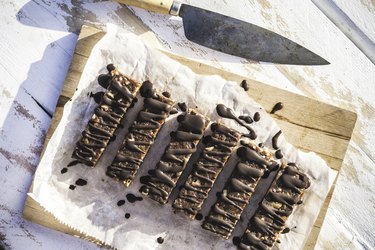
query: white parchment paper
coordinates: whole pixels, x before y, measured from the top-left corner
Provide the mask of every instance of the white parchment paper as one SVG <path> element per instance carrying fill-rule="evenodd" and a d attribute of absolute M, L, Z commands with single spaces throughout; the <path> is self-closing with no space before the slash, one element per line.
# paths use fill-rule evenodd
<path fill-rule="evenodd" d="M 224 240 L 200 228 L 202 221 L 192 221 L 180 214 L 174 214 L 170 204 L 162 206 L 146 198 L 142 201 L 131 203 L 127 201 L 122 207 L 116 205 L 119 200 L 126 200 L 126 194 L 132 193 L 138 196 L 139 177 L 146 174 L 148 169 L 154 168 L 168 142 L 169 132 L 176 126 L 175 115 L 167 121 L 140 170 L 135 181 L 130 188 L 124 188 L 121 184 L 106 176 L 105 171 L 116 153 L 116 148 L 124 136 L 129 125 L 142 105 L 141 99 L 132 111 L 127 114 L 123 124 L 126 127 L 118 132 L 116 141 L 111 144 L 95 168 L 89 168 L 80 164 L 69 168 L 67 173 L 61 175 L 61 171 L 71 160 L 71 156 L 74 146 L 91 115 L 96 105 L 90 96 L 90 92 L 104 91 L 97 83 L 97 74 L 106 72 L 105 67 L 108 63 L 113 63 L 124 73 L 139 81 L 150 80 L 159 91 L 169 91 L 174 99 L 179 102 L 186 102 L 189 107 L 196 109 L 213 120 L 217 120 L 239 130 L 244 130 L 234 122 L 219 118 L 215 111 L 216 104 L 222 103 L 233 109 L 238 114 L 253 115 L 257 110 L 261 115 L 261 120 L 252 125 L 258 135 L 257 142 L 264 142 L 271 149 L 271 138 L 279 129 L 276 124 L 260 105 L 251 100 L 237 83 L 227 81 L 218 76 L 210 76 L 198 75 L 160 52 L 146 46 L 138 37 L 126 31 L 109 24 L 106 35 L 95 46 L 85 67 L 75 95 L 65 106 L 62 118 L 48 145 L 35 175 L 33 191 L 30 195 L 61 222 L 114 247 L 121 249 L 212 249 L 236 248 L 230 240 Z M 302 248 L 317 217 L 336 175 L 317 154 L 298 151 L 281 136 L 282 148 L 284 159 L 297 163 L 310 178 L 313 183 L 305 194 L 304 203 L 297 208 L 287 223 L 291 230 L 289 234 L 279 236 L 282 243 L 278 246 L 282 249 L 297 249 Z M 69 189 L 79 177 L 88 181 L 86 186 L 78 186 L 73 190 Z M 164 244 L 158 244 L 156 240 L 159 236 L 164 238 Z M 246 226 L 246 220 L 242 220 L 239 228 Z M 130 218 L 126 219 L 124 214 L 129 212 Z M 210 193 L 210 202 L 215 201 Z M 239 237 L 240 229 L 235 231 Z"/>

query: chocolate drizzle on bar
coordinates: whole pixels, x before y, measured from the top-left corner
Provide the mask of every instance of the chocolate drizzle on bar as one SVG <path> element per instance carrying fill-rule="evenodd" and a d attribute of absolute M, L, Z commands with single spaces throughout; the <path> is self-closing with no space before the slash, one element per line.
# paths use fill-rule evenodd
<path fill-rule="evenodd" d="M 208 196 L 208 194 L 212 188 L 214 183 L 224 166 L 240 138 L 240 134 L 234 130 L 230 129 L 223 125 L 214 122 L 211 126 L 211 130 L 213 131 L 212 135 L 204 138 L 203 142 L 205 145 L 203 150 L 193 169 L 181 190 L 176 200 L 174 201 L 173 206 L 176 211 L 182 211 L 187 214 L 190 218 L 194 218 L 201 209 L 204 202 Z"/>
<path fill-rule="evenodd" d="M 196 151 L 198 142 L 202 137 L 208 122 L 204 117 L 192 111 L 178 117 L 179 126 L 177 130 L 171 133 L 171 140 L 155 170 L 150 172 L 150 177 L 145 185 L 141 187 L 140 192 L 148 196 L 152 199 L 162 204 L 167 203 L 168 199 L 180 176 L 192 154 Z"/>
<path fill-rule="evenodd" d="M 250 126 L 245 123 L 239 118 L 236 116 L 233 110 L 229 108 L 222 104 L 218 104 L 216 108 L 216 110 L 219 116 L 230 119 L 234 120 L 239 124 L 244 127 L 249 131 L 249 134 L 245 134 L 242 136 L 248 137 L 253 140 L 254 140 L 258 137 L 257 136 L 255 132 Z"/>
<path fill-rule="evenodd" d="M 278 141 L 279 137 L 282 133 L 282 132 L 280 129 L 272 138 L 272 145 L 273 149 L 277 150 L 278 148 L 279 150 L 279 145 Z"/>
<path fill-rule="evenodd" d="M 275 170 L 279 165 L 271 159 L 271 153 L 264 149 L 252 144 L 242 144 L 244 145 L 237 150 L 237 154 L 239 157 L 239 161 L 225 185 L 216 202 L 212 207 L 202 226 L 204 228 L 217 234 L 226 239 L 229 238 L 237 223 L 245 207 L 249 202 L 256 187 L 259 181 L 266 171 Z"/>
<path fill-rule="evenodd" d="M 125 186 L 129 186 L 135 176 L 147 153 L 154 142 L 162 126 L 169 115 L 174 103 L 173 101 L 164 95 L 160 95 L 156 93 L 151 82 L 147 81 L 142 84 L 142 86 L 139 93 L 145 98 L 143 108 L 139 113 L 135 121 L 129 129 L 129 133 L 126 136 L 123 143 L 111 165 L 107 169 L 106 174 L 111 177 L 123 182 Z"/>
<path fill-rule="evenodd" d="M 277 240 L 280 233 L 287 231 L 285 223 L 295 207 L 301 202 L 303 196 L 304 190 L 310 186 L 310 182 L 307 176 L 301 172 L 295 164 L 289 164 L 287 165 L 283 165 L 281 170 L 277 175 L 268 192 L 252 218 L 243 236 L 239 245 L 239 249 L 262 249 L 267 250 L 271 249 Z"/>
<path fill-rule="evenodd" d="M 99 84 L 107 88 L 101 99 L 99 104 L 85 129 L 82 133 L 81 137 L 77 143 L 72 155 L 72 158 L 76 159 L 70 166 L 78 163 L 82 163 L 88 166 L 95 166 L 120 124 L 127 110 L 135 99 L 136 92 L 139 90 L 140 84 L 119 72 L 115 68 L 107 74 L 100 75 L 98 78 Z"/>

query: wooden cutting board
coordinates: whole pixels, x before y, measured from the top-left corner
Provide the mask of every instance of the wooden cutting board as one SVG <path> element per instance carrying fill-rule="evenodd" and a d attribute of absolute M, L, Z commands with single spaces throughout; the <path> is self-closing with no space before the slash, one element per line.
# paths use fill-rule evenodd
<path fill-rule="evenodd" d="M 239 82 L 246 79 L 250 87 L 248 91 L 249 96 L 258 102 L 269 112 L 277 101 L 284 102 L 284 108 L 272 116 L 281 128 L 287 140 L 296 147 L 304 151 L 313 151 L 322 157 L 332 169 L 339 171 L 348 146 L 357 117 L 355 113 L 302 96 L 286 91 L 234 74 L 185 58 L 175 55 L 167 54 L 172 58 L 187 66 L 195 72 L 201 74 L 214 74 L 219 75 L 228 80 Z M 102 30 L 84 25 L 79 36 L 71 63 L 52 121 L 44 146 L 43 152 L 59 122 L 61 118 L 65 103 L 73 96 L 85 65 L 93 47 L 106 34 Z M 85 235 L 57 221 L 53 215 L 46 211 L 28 194 L 23 213 L 25 218 L 41 225 L 92 241 L 98 244 L 104 245 L 95 239 Z M 315 245 L 335 186 L 333 185 L 316 221 L 304 249 L 313 249 Z M 135 28 L 135 33 L 140 36 L 150 44 L 158 44 L 155 35 L 148 30 L 139 19 L 129 13 L 127 23 Z M 33 185 L 30 186 L 29 194 L 33 192 Z"/>

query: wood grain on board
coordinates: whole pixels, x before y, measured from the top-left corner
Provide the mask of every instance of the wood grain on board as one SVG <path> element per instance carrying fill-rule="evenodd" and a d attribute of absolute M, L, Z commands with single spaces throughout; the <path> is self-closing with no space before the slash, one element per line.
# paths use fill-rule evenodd
<path fill-rule="evenodd" d="M 352 112 L 283 90 L 228 72 L 172 54 L 167 53 L 167 55 L 192 69 L 195 73 L 204 74 L 214 74 L 219 75 L 228 80 L 239 82 L 246 79 L 250 86 L 248 94 L 269 112 L 277 101 L 284 102 L 284 108 L 272 116 L 282 129 L 287 141 L 303 151 L 314 151 L 323 158 L 331 168 L 339 171 L 356 121 L 356 114 Z M 70 67 L 53 117 L 51 126 L 48 132 L 44 146 L 44 150 L 61 118 L 64 105 L 73 95 L 79 82 L 82 72 L 93 47 L 106 33 L 91 26 L 83 26 L 76 46 Z M 25 218 L 50 228 L 93 241 L 95 240 L 57 221 L 53 215 L 43 209 L 29 194 L 26 200 L 23 214 Z M 315 244 L 334 189 L 333 185 L 306 244 L 304 249 L 313 249 Z M 131 24 L 137 28 L 139 35 L 143 36 L 148 41 L 157 41 L 147 30 L 141 22 L 135 18 L 130 16 Z M 32 185 L 29 192 L 32 193 Z"/>

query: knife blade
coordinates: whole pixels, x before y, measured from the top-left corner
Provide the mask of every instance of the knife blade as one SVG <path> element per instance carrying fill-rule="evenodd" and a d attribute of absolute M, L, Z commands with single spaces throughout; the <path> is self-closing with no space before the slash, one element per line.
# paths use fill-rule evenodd
<path fill-rule="evenodd" d="M 183 21 L 184 32 L 187 39 L 198 44 L 218 51 L 256 61 L 269 62 L 281 64 L 308 65 L 325 65 L 330 63 L 308 49 L 289 39 L 272 31 L 250 23 L 218 13 L 178 2 L 173 0 L 115 0 L 121 3 L 138 7 L 164 14 L 168 14 L 181 17 Z"/>

